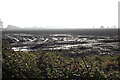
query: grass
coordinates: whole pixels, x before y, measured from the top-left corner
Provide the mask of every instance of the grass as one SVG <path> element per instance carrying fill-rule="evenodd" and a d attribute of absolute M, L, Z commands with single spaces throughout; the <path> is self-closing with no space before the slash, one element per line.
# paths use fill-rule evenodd
<path fill-rule="evenodd" d="M 77 78 L 89 80 L 91 79 L 100 80 L 119 80 L 120 78 L 119 69 L 119 65 L 120 55 L 110 56 L 112 55 L 92 55 L 80 56 L 76 56 L 72 57 L 66 54 L 67 53 L 70 51 L 42 51 L 24 52 L 14 52 L 9 45 L 5 45 L 5 47 L 3 47 L 3 54 L 2 52 L 3 58 L 2 62 L 3 66 L 3 78 L 40 78 L 44 79 L 49 78 L 53 79 L 54 78 L 62 78 L 79 79 Z"/>

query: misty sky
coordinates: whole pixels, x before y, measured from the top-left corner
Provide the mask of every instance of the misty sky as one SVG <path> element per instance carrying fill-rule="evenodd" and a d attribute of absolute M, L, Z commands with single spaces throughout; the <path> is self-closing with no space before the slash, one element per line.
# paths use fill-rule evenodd
<path fill-rule="evenodd" d="M 0 18 L 4 23 L 4 27 L 5 27 L 10 24 L 13 25 L 20 27 L 34 27 L 34 26 L 46 28 L 93 28 L 94 25 L 96 28 L 101 26 L 110 27 L 115 25 L 118 26 L 118 1 L 120 0 L 0 0 Z"/>

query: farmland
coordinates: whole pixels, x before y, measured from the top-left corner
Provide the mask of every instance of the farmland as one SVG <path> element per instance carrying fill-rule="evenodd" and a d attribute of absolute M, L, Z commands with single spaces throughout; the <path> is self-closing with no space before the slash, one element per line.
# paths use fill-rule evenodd
<path fill-rule="evenodd" d="M 3 32 L 3 45 L 2 49 L 3 59 L 3 78 L 38 78 L 47 79 L 45 78 L 54 79 L 54 78 L 61 79 L 84 79 L 91 80 L 89 79 L 106 80 L 112 80 L 112 79 L 116 80 L 120 79 L 119 68 L 120 56 L 119 45 L 118 45 L 120 41 L 119 42 L 118 36 L 116 32 L 116 30 L 108 30 L 108 32 L 107 32 L 103 30 L 98 30 L 98 32 L 97 32 L 93 30 L 86 30 L 82 31 L 76 30 L 75 32 L 70 30 L 66 31 L 62 31 L 60 34 L 60 31 L 48 31 L 46 34 L 46 31 L 17 31 L 13 31 Z M 107 34 L 102 34 L 102 33 L 106 33 Z"/>

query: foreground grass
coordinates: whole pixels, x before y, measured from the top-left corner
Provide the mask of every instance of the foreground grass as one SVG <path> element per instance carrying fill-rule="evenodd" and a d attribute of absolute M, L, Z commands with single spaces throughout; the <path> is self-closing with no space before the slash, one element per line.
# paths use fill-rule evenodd
<path fill-rule="evenodd" d="M 120 79 L 119 68 L 119 63 L 120 55 L 113 56 L 107 55 L 96 55 L 78 56 L 70 57 L 69 55 L 65 55 L 65 53 L 68 51 L 60 51 L 62 52 L 56 51 L 45 51 L 47 52 L 42 51 L 26 52 L 14 52 L 10 47 L 6 46 L 4 47 L 3 48 L 3 67 L 3 79 L 6 78 L 40 78 L 44 79 L 49 78 L 53 79 L 54 78 L 62 78 L 79 79 L 84 79 L 89 80 L 93 79 L 98 80 L 118 80 Z"/>

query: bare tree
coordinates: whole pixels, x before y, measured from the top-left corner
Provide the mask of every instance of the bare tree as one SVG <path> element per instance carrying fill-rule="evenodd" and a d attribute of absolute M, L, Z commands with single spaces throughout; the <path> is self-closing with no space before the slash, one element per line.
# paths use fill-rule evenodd
<path fill-rule="evenodd" d="M 3 27 L 3 23 L 0 18 L 0 29 L 4 28 Z"/>
<path fill-rule="evenodd" d="M 116 28 L 115 24 L 113 27 L 114 28 Z"/>
<path fill-rule="evenodd" d="M 103 26 L 99 27 L 102 29 L 105 27 Z"/>

